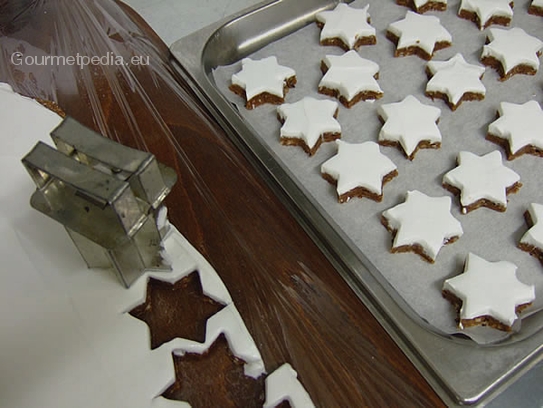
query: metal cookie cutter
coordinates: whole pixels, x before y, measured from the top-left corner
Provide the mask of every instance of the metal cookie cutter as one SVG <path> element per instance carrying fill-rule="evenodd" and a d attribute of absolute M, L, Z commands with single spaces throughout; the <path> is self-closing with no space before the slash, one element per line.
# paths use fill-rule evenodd
<path fill-rule="evenodd" d="M 113 268 L 123 284 L 128 288 L 146 269 L 172 270 L 161 255 L 165 227 L 160 229 L 156 223 L 165 209 L 162 204 L 178 177 L 173 170 L 159 163 L 153 155 L 117 143 L 90 130 L 71 118 L 67 118 L 50 134 L 57 149 L 39 141 L 22 161 L 37 187 L 31 198 L 32 207 L 63 224 L 89 268 Z"/>

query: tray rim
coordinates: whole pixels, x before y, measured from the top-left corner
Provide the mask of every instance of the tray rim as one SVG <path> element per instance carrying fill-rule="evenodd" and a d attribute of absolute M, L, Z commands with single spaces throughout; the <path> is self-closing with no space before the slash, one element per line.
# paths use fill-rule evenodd
<path fill-rule="evenodd" d="M 212 42 L 220 40 L 222 30 L 226 30 L 246 18 L 271 10 L 296 6 L 308 9 L 308 15 L 313 15 L 319 10 L 334 7 L 340 0 L 266 0 L 251 7 L 240 11 L 174 42 L 170 47 L 174 64 L 185 80 L 194 85 L 193 91 L 225 131 L 229 137 L 256 169 L 326 256 L 347 283 L 444 402 L 450 406 L 487 404 L 530 369 L 543 359 L 543 329 L 520 342 L 523 347 L 519 353 L 518 343 L 495 346 L 478 347 L 471 342 L 459 341 L 441 336 L 417 322 L 406 312 L 371 273 L 366 273 L 362 283 L 359 277 L 354 277 L 353 268 L 367 270 L 366 266 L 355 255 L 352 248 L 345 244 L 330 244 L 330 235 L 338 236 L 331 225 L 321 225 L 324 217 L 293 181 L 288 179 L 286 172 L 274 163 L 273 155 L 255 138 L 250 138 L 254 129 L 245 122 L 214 84 L 211 74 L 212 69 L 220 64 L 211 63 L 206 55 Z M 503 367 L 493 373 L 494 380 L 480 386 L 475 390 L 466 390 L 451 382 L 456 371 L 446 368 L 443 359 L 438 358 L 443 351 L 462 353 L 466 364 L 458 360 L 454 366 L 460 367 L 475 360 L 481 363 L 487 358 L 498 353 L 506 353 L 504 360 L 512 360 L 516 363 L 507 368 Z M 262 47 L 255 43 L 247 46 L 240 54 L 247 55 Z M 295 16 L 299 29 L 307 24 L 302 16 Z M 262 46 L 277 38 L 273 37 L 263 42 Z"/>

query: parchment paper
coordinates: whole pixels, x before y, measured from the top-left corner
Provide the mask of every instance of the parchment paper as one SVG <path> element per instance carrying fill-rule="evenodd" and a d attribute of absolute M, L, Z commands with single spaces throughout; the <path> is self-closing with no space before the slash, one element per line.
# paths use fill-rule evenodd
<path fill-rule="evenodd" d="M 313 157 L 309 157 L 301 148 L 281 145 L 279 141 L 280 124 L 276 116 L 276 106 L 266 105 L 250 111 L 244 108 L 244 101 L 228 90 L 231 75 L 241 70 L 241 62 L 218 68 L 213 73 L 217 85 L 227 99 L 234 103 L 250 126 L 276 156 L 279 163 L 287 168 L 337 226 L 369 260 L 392 287 L 422 319 L 439 331 L 447 334 L 464 333 L 481 344 L 494 343 L 506 339 L 508 334 L 489 328 L 459 330 L 456 325 L 454 307 L 440 295 L 444 280 L 462 273 L 467 253 L 472 252 L 490 261 L 508 260 L 518 266 L 517 276 L 522 282 L 536 285 L 536 301 L 523 315 L 524 321 L 530 316 L 530 325 L 507 340 L 516 341 L 543 327 L 543 313 L 535 313 L 543 307 L 543 267 L 538 260 L 515 247 L 527 228 L 523 216 L 530 202 L 543 203 L 543 158 L 526 155 L 504 164 L 520 174 L 523 185 L 518 193 L 510 195 L 507 211 L 503 214 L 483 207 L 465 215 L 460 213 L 458 199 L 441 186 L 443 174 L 455 167 L 458 151 L 467 150 L 479 155 L 498 150 L 503 154 L 503 149 L 485 139 L 488 124 L 495 120 L 499 102 L 523 103 L 529 100 L 542 101 L 542 70 L 534 76 L 517 75 L 506 81 L 500 81 L 496 71 L 488 67 L 483 78 L 487 94 L 483 101 L 464 102 L 454 113 L 440 100 L 433 101 L 423 95 L 428 80 L 425 73 L 426 62 L 416 56 L 394 58 L 395 45 L 385 37 L 388 24 L 404 18 L 408 9 L 395 4 L 394 0 L 353 1 L 353 8 L 370 4 L 371 23 L 377 29 L 377 45 L 361 47 L 358 51 L 361 56 L 380 64 L 379 83 L 384 93 L 383 98 L 373 102 L 361 102 L 348 109 L 341 105 L 338 118 L 342 128 L 342 139 L 349 142 L 376 141 L 381 125 L 377 112 L 378 105 L 402 101 L 407 95 L 412 94 L 425 104 L 434 105 L 442 110 L 439 126 L 443 137 L 441 149 L 420 150 L 411 163 L 397 148 L 381 147 L 381 151 L 397 165 L 400 175 L 384 186 L 384 199 L 380 204 L 367 199 L 353 199 L 343 204 L 338 204 L 335 188 L 321 177 L 320 165 L 336 153 L 335 143 L 325 143 Z M 392 236 L 380 223 L 381 212 L 403 202 L 407 191 L 416 189 L 431 196 L 450 195 L 453 200 L 452 213 L 462 224 L 464 235 L 456 242 L 442 248 L 434 264 L 429 264 L 413 253 L 390 254 Z M 306 96 L 324 99 L 329 98 L 316 92 L 321 77 L 320 62 L 325 55 L 342 55 L 343 49 L 319 45 L 319 29 L 314 23 L 254 53 L 251 57 L 255 59 L 276 55 L 280 64 L 296 69 L 298 84 L 287 93 L 286 102 L 292 103 Z M 459 1 L 449 1 L 448 11 L 426 13 L 437 16 L 453 36 L 453 46 L 436 52 L 432 60 L 447 60 L 460 51 L 469 63 L 478 64 L 488 29 L 481 32 L 474 23 L 457 17 Z M 528 0 L 516 0 L 511 27 L 520 27 L 530 34 L 543 39 L 543 19 L 527 14 Z"/>

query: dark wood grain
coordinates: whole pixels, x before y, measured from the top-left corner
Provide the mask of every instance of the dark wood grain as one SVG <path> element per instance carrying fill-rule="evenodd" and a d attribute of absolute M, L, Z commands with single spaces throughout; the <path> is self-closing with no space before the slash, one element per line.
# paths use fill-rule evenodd
<path fill-rule="evenodd" d="M 190 92 L 190 88 L 171 69 L 168 50 L 150 28 L 129 8 L 111 0 L 60 0 L 55 2 L 39 2 L 2 26 L 0 80 L 9 83 L 21 94 L 53 101 L 70 116 L 113 139 L 134 147 L 151 151 L 158 159 L 176 170 L 179 180 L 167 200 L 171 221 L 208 260 L 221 276 L 257 345 L 269 372 L 288 361 L 297 371 L 300 379 L 317 405 L 324 407 L 441 406 L 442 402 L 370 313 L 354 294 L 304 231 Z M 7 57 L 17 48 L 28 54 L 104 55 L 107 51 L 122 55 L 150 56 L 151 65 L 146 67 L 97 66 L 84 68 L 61 66 L 13 66 Z"/>

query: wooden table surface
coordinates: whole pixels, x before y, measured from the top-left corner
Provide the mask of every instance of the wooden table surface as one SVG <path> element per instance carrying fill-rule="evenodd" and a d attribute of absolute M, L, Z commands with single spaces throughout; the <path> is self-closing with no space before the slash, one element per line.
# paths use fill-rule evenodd
<path fill-rule="evenodd" d="M 208 260 L 221 276 L 257 345 L 270 372 L 287 361 L 297 370 L 300 380 L 318 407 L 440 406 L 444 404 L 339 275 L 309 237 L 229 140 L 172 68 L 168 49 L 138 15 L 122 4 L 111 0 L 60 0 L 56 2 L 0 2 L 1 57 L 0 62 L 0 81 L 9 83 L 20 94 L 55 102 L 61 110 L 84 124 L 117 141 L 150 152 L 177 172 L 179 180 L 167 200 L 170 220 L 178 229 Z M 28 55 L 121 55 L 127 58 L 136 55 L 151 57 L 149 66 L 90 65 L 82 67 L 71 65 L 16 65 L 8 58 L 16 50 Z"/>

